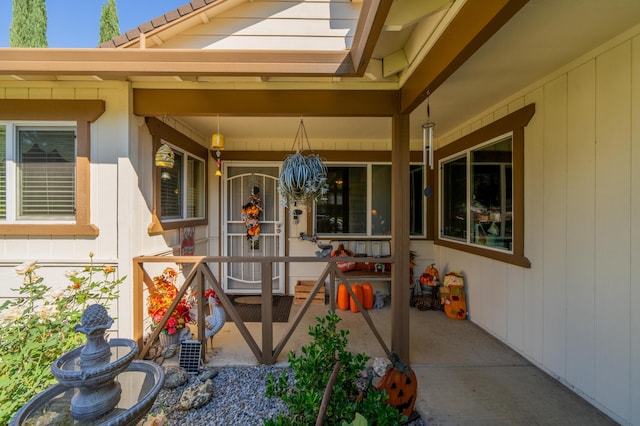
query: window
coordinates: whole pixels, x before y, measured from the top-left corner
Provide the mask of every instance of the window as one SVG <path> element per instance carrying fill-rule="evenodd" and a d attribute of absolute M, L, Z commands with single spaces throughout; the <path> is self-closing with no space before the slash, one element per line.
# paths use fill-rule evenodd
<path fill-rule="evenodd" d="M 205 161 L 179 151 L 173 146 L 175 156 L 174 168 L 161 168 L 161 217 L 162 221 L 197 219 L 204 218 Z"/>
<path fill-rule="evenodd" d="M 467 150 L 462 154 L 442 161 L 441 186 L 441 220 L 442 238 L 451 238 L 461 242 L 509 252 L 512 252 L 513 229 L 512 224 L 513 177 L 512 170 L 512 137 L 510 133 L 477 148 Z"/>
<path fill-rule="evenodd" d="M 76 212 L 76 132 L 74 124 L 64 126 L 59 123 L 55 125 L 36 123 L 0 123 L 0 156 L 2 160 L 0 183 L 0 220 L 10 223 L 55 221 L 60 222 L 74 222 Z"/>
<path fill-rule="evenodd" d="M 357 165 L 328 165 L 328 179 L 329 189 L 326 197 L 316 202 L 315 225 L 317 234 L 322 235 L 391 236 L 391 164 L 359 164 Z M 425 227 L 424 218 L 424 199 L 422 192 L 424 185 L 424 173 L 422 165 L 410 165 L 411 178 L 409 191 L 406 195 L 410 197 L 411 213 L 411 236 L 423 236 Z"/>
<path fill-rule="evenodd" d="M 105 112 L 105 100 L 84 100 L 0 99 L 0 155 L 3 161 L 0 167 L 0 217 L 0 236 L 71 236 L 94 237 L 100 233 L 98 227 L 91 223 L 90 210 L 90 157 L 91 125 Z M 58 129 L 68 123 L 67 129 L 75 128 L 74 198 L 75 198 L 73 215 L 67 220 L 53 219 L 52 214 L 43 220 L 34 216 L 24 215 L 24 219 L 17 220 L 18 212 L 16 206 L 21 201 L 17 195 L 17 180 L 16 157 L 18 150 L 16 139 L 15 126 L 34 126 L 37 121 L 48 121 L 48 128 Z M 57 215 L 68 216 L 58 210 Z"/>
<path fill-rule="evenodd" d="M 154 161 L 155 153 L 162 144 L 169 145 L 174 153 L 175 159 L 173 168 L 157 167 L 154 162 L 153 184 L 153 191 L 154 195 L 152 221 L 148 228 L 149 235 L 159 234 L 167 230 L 176 229 L 188 226 L 198 226 L 207 224 L 207 168 L 209 152 L 207 148 L 199 144 L 165 123 L 155 118 L 147 117 L 146 122 L 153 139 L 153 154 L 149 161 Z"/>
<path fill-rule="evenodd" d="M 439 230 L 435 236 L 435 243 L 445 246 L 525 267 L 530 267 L 530 262 L 524 255 L 524 128 L 535 112 L 535 105 L 531 104 L 439 149 L 435 153 L 438 194 L 437 225 Z"/>

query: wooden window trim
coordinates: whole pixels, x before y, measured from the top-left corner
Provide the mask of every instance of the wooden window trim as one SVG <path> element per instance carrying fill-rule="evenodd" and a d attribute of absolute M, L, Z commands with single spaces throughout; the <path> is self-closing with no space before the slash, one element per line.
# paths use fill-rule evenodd
<path fill-rule="evenodd" d="M 76 175 L 76 224 L 22 224 L 18 223 L 0 224 L 0 235 L 7 236 L 65 236 L 96 237 L 99 233 L 98 227 L 90 223 L 90 123 L 94 122 L 105 112 L 105 100 L 44 100 L 0 99 L 0 119 L 14 121 L 18 120 L 31 121 L 75 121 L 77 134 Z"/>
<path fill-rule="evenodd" d="M 161 172 L 160 167 L 156 167 L 155 162 L 155 154 L 160 147 L 163 140 L 172 144 L 188 153 L 203 159 L 205 166 L 205 170 L 208 171 L 208 149 L 204 147 L 185 135 L 158 119 L 153 117 L 146 117 L 145 121 L 152 136 L 153 154 L 151 159 L 152 163 L 153 177 L 153 199 L 152 220 L 147 229 L 149 235 L 159 235 L 166 231 L 178 229 L 189 226 L 204 226 L 208 225 L 208 174 L 205 172 L 205 210 L 203 219 L 171 221 L 163 221 L 160 219 L 161 213 L 160 180 Z"/>
<path fill-rule="evenodd" d="M 475 245 L 440 239 L 440 231 L 434 233 L 434 244 L 443 246 L 523 267 L 530 268 L 531 264 L 524 254 L 524 128 L 529 122 L 535 113 L 535 104 L 530 104 L 435 151 L 435 163 L 439 164 L 441 159 L 446 158 L 459 152 L 468 150 L 491 139 L 509 132 L 513 134 L 513 226 L 513 251 L 509 253 L 491 250 Z M 438 229 L 440 209 L 436 208 L 434 212 L 434 228 Z M 434 189 L 434 199 L 439 201 L 439 184 Z M 435 182 L 439 182 L 439 167 L 435 167 Z"/>

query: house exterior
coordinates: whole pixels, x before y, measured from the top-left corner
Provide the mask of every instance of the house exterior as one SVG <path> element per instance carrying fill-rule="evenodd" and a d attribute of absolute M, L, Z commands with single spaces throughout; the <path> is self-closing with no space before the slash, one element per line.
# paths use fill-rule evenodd
<path fill-rule="evenodd" d="M 408 41 L 404 46 L 406 61 L 393 52 L 384 57 L 381 71 L 363 35 L 373 39 L 401 19 L 401 10 L 416 12 L 417 2 L 404 1 L 405 9 L 386 2 L 360 1 L 331 3 L 326 21 L 342 24 L 316 30 L 317 41 L 299 35 L 319 24 L 324 2 L 296 2 L 297 12 L 284 2 L 193 2 L 120 37 L 100 49 L 32 51 L 0 48 L 0 128 L 4 137 L 4 210 L 0 225 L 0 298 L 12 297 L 11 288 L 19 284 L 13 268 L 26 260 L 38 260 L 44 279 L 62 283 L 67 270 L 92 262 L 117 267 L 119 275 L 131 277 L 133 257 L 180 254 L 186 230 L 193 231 L 194 254 L 211 256 L 247 254 L 230 250 L 233 241 L 243 240 L 238 208 L 256 186 L 273 203 L 274 178 L 285 154 L 292 152 L 292 141 L 302 115 L 309 130 L 317 117 L 319 138 L 309 133 L 310 148 L 323 154 L 331 167 L 390 165 L 392 217 L 389 229 L 376 235 L 372 217 L 366 220 L 365 230 L 355 239 L 337 232 L 318 233 L 321 241 L 389 241 L 396 260 L 417 251 L 417 271 L 434 262 L 442 272 L 460 271 L 465 277 L 469 318 L 621 424 L 640 424 L 640 315 L 635 308 L 640 302 L 640 115 L 640 14 L 634 2 L 614 2 L 628 14 L 625 24 L 605 39 L 594 41 L 579 56 L 560 56 L 552 69 L 517 86 L 508 86 L 511 75 L 525 70 L 507 69 L 489 79 L 505 82 L 506 91 L 486 94 L 484 103 L 477 100 L 484 92 L 455 92 L 478 66 L 477 59 L 506 47 L 505 37 L 517 27 L 528 28 L 550 6 L 541 1 L 485 2 L 492 15 L 483 17 L 472 2 L 441 2 L 423 17 L 413 34 L 423 34 L 431 53 L 441 56 L 456 46 L 445 30 L 462 24 L 454 19 L 472 15 L 484 27 L 472 30 L 459 54 L 440 63 L 427 53 L 421 62 Z M 512 134 L 512 245 L 487 247 L 468 234 L 457 236 L 445 229 L 447 190 L 443 183 L 452 162 L 481 143 Z M 75 133 L 74 210 L 43 216 L 16 209 L 24 203 L 19 191 L 20 130 L 72 129 Z M 437 123 L 434 146 L 435 171 L 425 170 L 426 185 L 434 192 L 424 199 L 422 230 L 410 237 L 408 196 L 406 172 L 422 163 L 423 135 L 414 131 L 424 120 L 425 101 L 430 103 L 434 120 L 439 107 L 450 112 Z M 314 256 L 317 246 L 298 236 L 318 232 L 318 213 L 306 205 L 297 217 L 276 202 L 270 205 L 274 216 L 264 217 L 264 237 L 284 235 L 283 243 L 260 254 Z M 180 209 L 173 218 L 162 217 L 172 205 L 164 203 L 162 169 L 154 165 L 154 156 L 163 142 L 169 143 L 191 177 L 203 179 L 192 199 L 180 198 L 193 209 Z M 134 316 L 132 282 L 128 277 L 115 308 L 117 334 L 132 337 Z M 291 266 L 282 273 L 276 291 L 291 293 L 297 280 L 316 278 L 321 265 Z M 245 133 L 226 138 L 219 178 L 216 151 L 210 149 L 212 133 L 223 133 L 239 122 Z M 393 277 L 392 300 L 409 292 L 396 284 L 409 276 L 399 269 Z M 394 321 L 407 321 L 409 307 L 394 300 Z M 342 139 L 324 135 L 320 128 L 345 126 Z M 392 344 L 401 351 L 410 336 L 405 332 L 395 335 Z M 350 50 L 366 58 L 348 65 L 344 51 Z M 344 122 L 366 123 L 353 135 Z M 279 31 L 283 14 L 295 31 Z M 260 25 L 242 23 L 250 10 Z M 271 66 L 262 77 L 251 69 Z M 250 292 L 239 280 L 235 292 Z M 203 132 L 202 119 L 214 130 Z M 297 23 L 298 12 L 309 19 Z M 263 49 L 266 42 L 280 51 Z M 245 43 L 249 53 L 236 50 Z M 477 106 L 465 116 L 469 103 Z M 380 127 L 370 127 L 373 116 Z"/>

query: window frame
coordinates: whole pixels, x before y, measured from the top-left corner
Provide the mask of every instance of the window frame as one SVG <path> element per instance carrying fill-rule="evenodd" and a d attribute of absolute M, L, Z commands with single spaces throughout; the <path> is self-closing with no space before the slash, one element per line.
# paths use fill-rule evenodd
<path fill-rule="evenodd" d="M 189 182 L 188 184 L 189 171 L 188 164 L 189 160 L 194 160 L 201 163 L 203 170 L 202 200 L 201 201 L 203 207 L 206 200 L 204 186 L 206 179 L 206 158 L 201 158 L 196 156 L 165 141 L 164 142 L 174 150 L 176 163 L 173 167 L 178 167 L 177 163 L 179 158 L 181 162 L 179 179 L 180 199 L 180 214 L 174 217 L 162 217 L 162 207 L 160 210 L 159 218 L 165 223 L 177 221 L 200 220 L 205 218 L 205 211 L 204 207 L 202 216 L 197 216 L 190 218 L 188 213 L 189 205 L 188 200 Z M 162 206 L 162 171 L 160 184 L 161 194 L 161 206 Z"/>
<path fill-rule="evenodd" d="M 72 236 L 95 237 L 100 233 L 98 227 L 90 222 L 90 155 L 91 123 L 95 122 L 105 111 L 105 100 L 44 100 L 22 99 L 0 99 L 0 120 L 11 122 L 47 122 L 52 123 L 62 122 L 66 123 L 75 122 L 76 134 L 76 187 L 75 191 L 76 203 L 75 223 L 22 223 L 18 222 L 6 223 L 0 223 L 0 236 Z"/>
<path fill-rule="evenodd" d="M 367 215 L 364 233 L 321 233 L 317 232 L 317 202 L 314 201 L 311 217 L 311 233 L 321 238 L 326 238 L 347 240 L 354 239 L 391 239 L 391 232 L 388 234 L 372 234 L 372 220 L 371 213 Z M 392 163 L 383 161 L 370 161 L 354 162 L 342 161 L 340 162 L 327 162 L 324 164 L 328 167 L 346 168 L 355 167 L 366 168 L 367 187 L 366 200 L 366 211 L 370 213 L 372 209 L 373 166 L 387 166 L 392 167 Z M 420 220 L 422 221 L 422 234 L 409 235 L 411 239 L 428 239 L 428 205 L 425 199 L 423 200 Z M 422 166 L 422 184 L 425 186 L 428 178 L 428 168 L 421 163 L 412 161 L 409 166 Z M 388 217 L 389 225 L 391 228 L 391 217 Z M 392 202 L 390 198 L 390 207 Z"/>
<path fill-rule="evenodd" d="M 535 104 L 530 104 L 435 151 L 434 155 L 437 166 L 435 170 L 435 180 L 438 184 L 435 189 L 435 199 L 438 205 L 434 212 L 434 224 L 437 230 L 434 234 L 434 244 L 443 246 L 511 264 L 529 268 L 531 264 L 524 254 L 524 128 L 529 122 L 535 113 Z M 442 202 L 440 182 L 443 162 L 459 157 L 482 146 L 498 137 L 510 133 L 512 137 L 513 221 L 512 252 L 498 250 L 444 237 L 441 227 L 441 212 Z M 467 186 L 471 177 L 467 176 Z"/>
<path fill-rule="evenodd" d="M 208 180 L 208 149 L 155 117 L 146 117 L 145 120 L 148 128 L 152 136 L 152 153 L 150 160 L 152 164 L 153 194 L 153 202 L 152 221 L 148 228 L 148 235 L 157 235 L 169 230 L 179 229 L 185 227 L 204 226 L 208 225 L 208 207 L 209 201 Z M 204 162 L 204 217 L 191 219 L 161 219 L 161 172 L 162 168 L 155 165 L 155 154 L 162 144 L 166 143 L 179 150 L 185 155 L 185 161 L 190 156 Z"/>

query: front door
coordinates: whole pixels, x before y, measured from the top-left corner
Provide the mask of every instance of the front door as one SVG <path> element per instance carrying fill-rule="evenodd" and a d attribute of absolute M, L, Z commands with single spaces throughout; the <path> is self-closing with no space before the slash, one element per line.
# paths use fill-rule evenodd
<path fill-rule="evenodd" d="M 223 172 L 225 182 L 223 186 L 223 255 L 228 256 L 258 257 L 271 256 L 285 256 L 285 238 L 282 219 L 284 215 L 284 207 L 281 205 L 277 188 L 279 172 L 279 166 L 275 165 L 233 163 L 225 165 Z M 257 294 L 261 292 L 261 264 L 252 262 L 225 264 L 223 268 L 223 285 L 225 292 Z M 284 263 L 273 264 L 273 293 L 284 293 Z"/>

